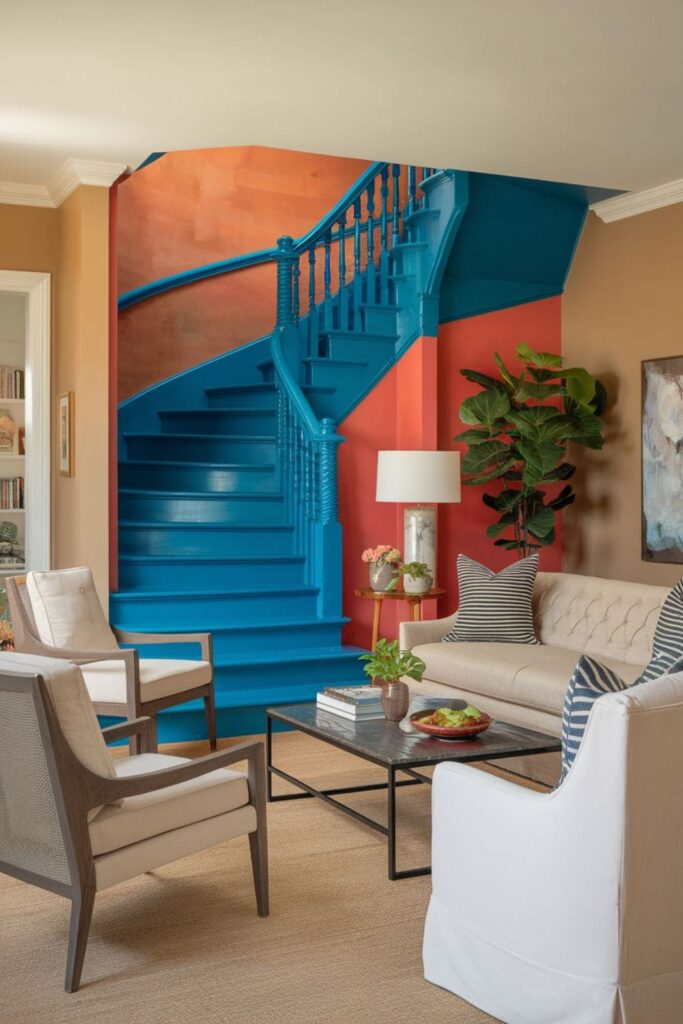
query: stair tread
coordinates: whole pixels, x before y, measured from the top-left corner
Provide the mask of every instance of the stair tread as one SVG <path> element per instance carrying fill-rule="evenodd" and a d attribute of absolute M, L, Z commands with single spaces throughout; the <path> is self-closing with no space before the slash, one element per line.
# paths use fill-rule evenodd
<path fill-rule="evenodd" d="M 325 680 L 321 678 L 320 683 L 307 683 L 296 686 L 289 684 L 281 687 L 257 688 L 250 687 L 226 690 L 216 689 L 216 705 L 218 709 L 236 709 L 242 707 L 259 707 L 278 705 L 286 705 L 314 700 L 317 692 L 326 685 Z M 188 704 L 171 706 L 164 711 L 164 715 L 170 715 L 186 713 L 192 706 Z M 358 685 L 358 680 L 354 679 L 348 685 Z M 338 683 L 334 685 L 345 685 Z"/>
<path fill-rule="evenodd" d="M 260 619 L 256 622 L 244 622 L 228 624 L 210 628 L 213 634 L 276 631 L 305 628 L 345 626 L 350 622 L 350 618 L 343 616 L 338 617 L 295 619 L 280 619 L 274 620 Z M 162 636 L 169 633 L 176 633 L 178 629 L 174 626 L 157 626 L 152 631 Z M 146 626 L 136 625 L 134 632 L 151 632 L 152 630 Z M 125 628 L 130 631 L 130 627 Z"/>
<path fill-rule="evenodd" d="M 367 651 L 361 648 L 345 645 L 341 646 L 303 648 L 285 651 L 270 651 L 257 653 L 251 652 L 236 653 L 230 656 L 223 656 L 214 660 L 215 667 L 228 667 L 232 665 L 263 664 L 276 664 L 281 662 L 324 661 L 333 658 L 347 658 L 351 660 L 358 658 Z"/>
<path fill-rule="evenodd" d="M 275 415 L 275 409 L 271 407 L 237 407 L 203 408 L 195 409 L 166 409 L 157 411 L 160 417 L 167 416 L 199 416 L 209 418 L 222 416 L 226 414 L 266 415 Z"/>
<path fill-rule="evenodd" d="M 158 467 L 180 467 L 184 468 L 200 466 L 205 468 L 209 467 L 219 469 L 256 471 L 267 470 L 275 470 L 277 464 L 271 463 L 200 462 L 193 460 L 182 460 L 120 459 L 119 466 L 128 465 Z"/>
<path fill-rule="evenodd" d="M 176 564 L 237 564 L 242 565 L 279 563 L 304 563 L 305 556 L 296 554 L 252 555 L 227 555 L 223 556 L 207 555 L 190 555 L 186 556 L 176 555 L 143 555 L 121 554 L 118 561 L 134 564 L 157 564 L 161 562 Z"/>
<path fill-rule="evenodd" d="M 119 518 L 119 525 L 128 528 L 180 529 L 195 529 L 199 527 L 203 529 L 265 531 L 293 531 L 294 527 L 289 524 L 260 524 L 256 523 L 242 524 L 170 522 L 168 521 L 152 522 L 148 520 L 132 520 Z"/>
<path fill-rule="evenodd" d="M 162 433 L 154 432 L 128 432 L 123 435 L 125 439 L 132 438 L 141 439 L 172 440 L 185 439 L 213 441 L 226 441 L 246 443 L 272 442 L 276 440 L 275 435 L 208 434 L 173 432 Z"/>
<path fill-rule="evenodd" d="M 417 251 L 424 251 L 429 248 L 428 244 L 424 242 L 400 242 L 390 250 L 390 255 L 398 251 L 414 250 Z"/>
<path fill-rule="evenodd" d="M 438 207 L 431 207 L 418 209 L 409 214 L 406 214 L 404 218 L 404 224 L 416 220 L 435 219 L 439 217 L 441 212 Z"/>
<path fill-rule="evenodd" d="M 118 591 L 110 595 L 110 600 L 115 602 L 128 599 L 149 601 L 169 598 L 190 600 L 207 598 L 244 597 L 307 594 L 315 594 L 319 592 L 319 588 L 314 586 L 301 584 L 291 585 L 282 584 L 277 586 L 250 589 L 238 588 L 215 590 L 194 591 L 180 590 L 168 590 L 158 591 L 146 590 Z"/>
<path fill-rule="evenodd" d="M 213 386 L 204 389 L 205 394 L 210 395 L 216 395 L 247 391 L 254 391 L 261 393 L 272 392 L 276 390 L 276 386 L 275 382 L 261 382 L 256 384 L 242 385 Z M 329 393 L 335 391 L 334 387 L 311 385 L 302 385 L 303 391 Z"/>
<path fill-rule="evenodd" d="M 345 366 L 358 368 L 367 366 L 369 364 L 365 361 L 348 360 L 323 357 L 306 357 L 302 362 L 313 365 L 340 366 Z"/>
<path fill-rule="evenodd" d="M 192 498 L 213 500 L 228 499 L 263 501 L 284 501 L 284 496 L 279 493 L 232 491 L 184 490 L 164 490 L 152 488 L 119 487 L 119 494 L 135 496 L 150 495 L 160 499 L 173 498 Z"/>
<path fill-rule="evenodd" d="M 360 330 L 342 329 L 337 328 L 321 332 L 320 337 L 334 339 L 342 339 L 346 338 L 371 342 L 377 341 L 381 342 L 385 341 L 393 343 L 398 340 L 399 336 L 397 333 L 382 333 L 374 331 L 368 332 Z"/>

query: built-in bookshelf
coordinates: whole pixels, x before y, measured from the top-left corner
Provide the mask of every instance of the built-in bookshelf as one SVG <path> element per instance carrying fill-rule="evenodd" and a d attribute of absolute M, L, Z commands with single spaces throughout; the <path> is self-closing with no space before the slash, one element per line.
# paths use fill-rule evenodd
<path fill-rule="evenodd" d="M 25 494 L 26 460 L 26 410 L 25 387 L 26 353 L 26 296 L 16 293 L 0 292 L 0 582 L 5 575 L 25 571 L 28 505 Z"/>

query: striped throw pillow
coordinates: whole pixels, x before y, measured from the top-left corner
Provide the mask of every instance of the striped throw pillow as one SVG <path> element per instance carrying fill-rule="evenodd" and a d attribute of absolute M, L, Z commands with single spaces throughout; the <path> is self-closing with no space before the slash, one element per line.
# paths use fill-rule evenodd
<path fill-rule="evenodd" d="M 675 664 L 683 659 L 683 578 L 672 589 L 663 603 L 654 636 L 652 658 L 635 683 L 643 683 L 675 670 Z"/>
<path fill-rule="evenodd" d="M 600 697 L 607 693 L 625 690 L 628 686 L 617 673 L 587 656 L 582 656 L 576 666 L 571 678 L 565 699 L 562 722 L 562 769 L 558 785 L 563 782 L 578 753 L 593 706 Z"/>
<path fill-rule="evenodd" d="M 459 608 L 455 625 L 442 639 L 446 642 L 502 642 L 524 644 L 538 644 L 534 629 L 532 606 L 532 594 L 538 567 L 538 554 L 534 553 L 497 573 L 461 554 L 457 561 L 459 592 Z"/>

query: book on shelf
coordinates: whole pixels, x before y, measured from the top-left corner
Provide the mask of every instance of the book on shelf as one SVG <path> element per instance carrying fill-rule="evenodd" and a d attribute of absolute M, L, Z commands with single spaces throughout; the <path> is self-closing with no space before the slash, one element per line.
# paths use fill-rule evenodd
<path fill-rule="evenodd" d="M 24 492 L 24 477 L 16 477 L 14 478 L 0 478 L 0 510 L 8 511 L 17 510 L 23 510 L 25 507 Z"/>
<path fill-rule="evenodd" d="M 25 399 L 24 384 L 24 371 L 18 368 L 6 367 L 0 367 L 0 399 Z"/>
<path fill-rule="evenodd" d="M 326 687 L 323 692 L 328 697 L 356 707 L 374 705 L 379 705 L 381 698 L 381 687 L 377 687 L 367 684 L 363 685 L 353 686 Z"/>

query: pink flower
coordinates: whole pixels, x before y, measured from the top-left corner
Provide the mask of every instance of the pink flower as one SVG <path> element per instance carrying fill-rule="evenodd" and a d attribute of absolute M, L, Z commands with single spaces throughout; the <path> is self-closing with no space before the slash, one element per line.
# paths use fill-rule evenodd
<path fill-rule="evenodd" d="M 374 548 L 367 548 L 362 553 L 361 558 L 364 563 L 380 563 L 385 564 L 400 561 L 401 555 L 399 550 L 395 547 L 391 545 L 384 544 L 378 545 Z"/>

